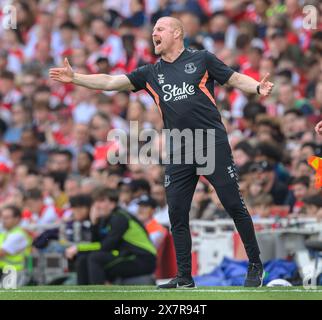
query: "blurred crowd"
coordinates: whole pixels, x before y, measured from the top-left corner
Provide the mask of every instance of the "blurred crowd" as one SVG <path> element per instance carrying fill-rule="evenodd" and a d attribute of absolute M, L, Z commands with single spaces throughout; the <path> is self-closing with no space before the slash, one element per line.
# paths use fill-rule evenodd
<path fill-rule="evenodd" d="M 56 1 L 48 0 L 0 1 L 1 7 L 10 3 L 17 9 L 17 29 L 0 28 L 0 207 L 5 208 L 12 204 L 21 211 L 21 224 L 32 232 L 33 238 L 40 235 L 46 225 L 63 221 L 67 223 L 79 218 L 70 202 L 79 202 L 89 210 L 84 217 L 89 220 L 91 201 L 86 199 L 99 187 L 119 190 L 119 206 L 139 217 L 139 200 L 145 194 L 152 198 L 151 211 L 140 216 L 144 225 L 152 221 L 167 229 L 169 225 L 164 187 L 164 167 L 157 164 L 110 165 L 106 160 L 106 155 L 115 145 L 105 141 L 110 129 L 122 129 L 129 134 L 129 121 L 137 121 L 139 130 L 154 129 L 160 132 L 163 124 L 153 100 L 144 92 L 98 92 L 77 86 L 48 80 L 48 68 L 61 65 L 67 56 L 75 72 L 120 74 L 130 72 L 139 66 L 157 61 L 158 57 L 154 55 L 151 34 L 152 27 L 158 18 L 167 15 L 175 16 L 182 21 L 185 29 L 185 45 L 199 50 L 207 49 L 235 70 L 259 80 L 268 72 L 275 86 L 272 95 L 266 98 L 245 94 L 233 88 L 216 86 L 215 91 L 216 102 L 227 130 L 239 174 L 240 186 L 253 219 L 295 215 L 322 218 L 322 193 L 314 185 L 315 172 L 306 161 L 310 155 L 322 156 L 322 137 L 315 134 L 314 126 L 322 117 L 322 5 L 321 1 L 281 0 L 121 0 Z M 228 217 L 213 189 L 201 178 L 192 201 L 191 218 L 209 220 Z M 303 7 L 306 3 L 315 6 L 317 15 L 316 26 L 305 28 Z M 152 142 L 156 148 L 162 145 L 162 136 Z M 0 24 L 5 20 L 5 12 L 0 12 Z"/>

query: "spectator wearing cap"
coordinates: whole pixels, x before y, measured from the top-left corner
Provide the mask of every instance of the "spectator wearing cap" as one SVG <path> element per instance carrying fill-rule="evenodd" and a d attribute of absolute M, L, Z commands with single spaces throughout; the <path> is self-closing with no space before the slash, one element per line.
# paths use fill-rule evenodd
<path fill-rule="evenodd" d="M 144 225 L 147 231 L 152 242 L 157 249 L 159 249 L 165 239 L 167 233 L 167 229 L 163 226 L 157 222 L 154 216 L 155 211 L 158 205 L 157 201 L 149 195 L 143 195 L 139 200 L 138 204 L 139 206 L 138 213 L 137 217 Z"/>
<path fill-rule="evenodd" d="M 274 204 L 279 205 L 283 205 L 285 202 L 288 195 L 288 188 L 287 184 L 283 183 L 284 182 L 279 181 L 273 167 L 267 160 L 255 162 L 251 165 L 249 169 L 253 174 L 253 181 L 256 181 L 261 187 L 263 192 L 270 194 L 273 198 Z"/>
<path fill-rule="evenodd" d="M 132 195 L 132 199 L 130 203 L 128 205 L 127 209 L 131 214 L 136 215 L 137 215 L 138 211 L 138 202 L 141 196 L 145 195 L 149 195 L 151 190 L 151 187 L 148 181 L 144 179 L 135 179 L 130 182 L 130 186 Z"/>
<path fill-rule="evenodd" d="M 256 145 L 255 150 L 255 161 L 260 161 L 265 160 L 269 162 L 274 167 L 274 171 L 275 171 L 278 179 L 283 182 L 288 183 L 290 178 L 290 174 L 286 168 L 282 163 L 283 157 L 284 156 L 282 150 L 280 146 L 274 142 L 261 142 Z"/>

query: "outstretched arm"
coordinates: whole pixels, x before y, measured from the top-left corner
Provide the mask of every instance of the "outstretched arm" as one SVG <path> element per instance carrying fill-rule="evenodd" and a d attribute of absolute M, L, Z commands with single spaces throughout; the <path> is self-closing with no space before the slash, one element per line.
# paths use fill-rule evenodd
<path fill-rule="evenodd" d="M 252 78 L 246 75 L 236 72 L 234 72 L 228 81 L 228 84 L 243 91 L 247 93 L 258 93 L 257 91 L 257 87 L 259 84 L 259 89 L 260 95 L 264 96 L 268 96 L 271 92 L 273 88 L 274 84 L 268 81 L 269 76 L 268 72 L 260 82 L 259 82 Z"/>
<path fill-rule="evenodd" d="M 49 75 L 51 79 L 65 83 L 73 83 L 77 85 L 83 86 L 87 88 L 92 89 L 107 91 L 129 91 L 134 89 L 134 87 L 126 75 L 118 75 L 96 74 L 88 75 L 77 73 L 75 73 L 69 63 L 67 57 L 64 60 L 64 67 L 60 68 L 51 68 L 49 71 Z"/>

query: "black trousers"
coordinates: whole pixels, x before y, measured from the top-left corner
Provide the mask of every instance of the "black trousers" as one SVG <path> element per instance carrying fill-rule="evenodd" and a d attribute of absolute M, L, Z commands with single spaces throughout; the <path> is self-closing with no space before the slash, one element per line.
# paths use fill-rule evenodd
<path fill-rule="evenodd" d="M 147 254 L 148 255 L 137 255 L 115 256 L 108 252 L 96 251 L 94 252 L 79 253 L 76 258 L 77 283 L 80 285 L 95 284 L 103 284 L 107 281 L 112 281 L 119 277 L 124 278 L 138 276 L 153 273 L 156 267 L 156 260 L 155 256 Z"/>
<path fill-rule="evenodd" d="M 167 200 L 169 208 L 169 215 L 176 252 L 178 275 L 191 276 L 191 236 L 189 226 L 189 213 L 193 196 L 199 177 L 197 174 L 197 168 L 202 167 L 194 162 L 193 164 L 167 164 L 165 172 L 165 184 Z M 203 176 L 213 185 L 220 200 L 225 209 L 234 221 L 242 240 L 250 262 L 260 262 L 260 252 L 256 238 L 253 223 L 250 215 L 246 207 L 239 189 L 238 178 L 236 171 L 230 146 L 227 142 L 215 146 L 212 150 L 208 150 L 208 155 L 212 156 L 211 151 L 215 160 L 215 169 L 209 174 Z"/>

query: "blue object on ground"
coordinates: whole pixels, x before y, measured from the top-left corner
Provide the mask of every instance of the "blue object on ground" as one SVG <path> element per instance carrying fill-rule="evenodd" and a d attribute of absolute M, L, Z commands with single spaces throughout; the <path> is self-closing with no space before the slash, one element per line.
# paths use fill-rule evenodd
<path fill-rule="evenodd" d="M 248 262 L 244 261 L 236 260 L 225 257 L 222 261 L 221 264 L 208 274 L 194 277 L 197 286 L 243 286 L 245 278 L 247 272 Z M 276 260 L 271 260 L 264 263 L 264 267 L 266 274 L 264 280 L 264 284 L 266 284 L 272 280 L 277 279 L 289 279 L 293 277 L 297 270 L 297 265 L 293 262 L 281 259 L 274 259 Z"/>

